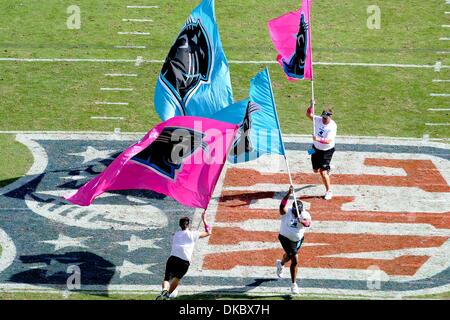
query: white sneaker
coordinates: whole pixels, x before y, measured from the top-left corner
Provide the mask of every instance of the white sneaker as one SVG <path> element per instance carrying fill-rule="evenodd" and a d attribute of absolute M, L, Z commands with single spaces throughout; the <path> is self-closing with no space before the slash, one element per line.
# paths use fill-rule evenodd
<path fill-rule="evenodd" d="M 178 295 L 178 288 L 174 290 L 169 296 L 169 298 L 173 299 L 171 298 L 176 298 Z"/>
<path fill-rule="evenodd" d="M 327 191 L 324 196 L 324 199 L 327 200 L 331 200 L 333 196 L 332 192 L 331 191 Z"/>
<path fill-rule="evenodd" d="M 281 264 L 281 260 L 276 260 L 276 273 L 278 277 L 278 278 L 282 278 L 283 269 L 283 265 Z"/>
<path fill-rule="evenodd" d="M 294 294 L 299 294 L 299 289 L 296 283 L 293 283 L 291 288 L 291 292 Z"/>

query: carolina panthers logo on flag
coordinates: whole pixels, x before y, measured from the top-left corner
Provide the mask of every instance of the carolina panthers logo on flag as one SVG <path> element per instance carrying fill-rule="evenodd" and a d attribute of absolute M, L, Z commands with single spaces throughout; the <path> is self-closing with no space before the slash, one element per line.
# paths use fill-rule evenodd
<path fill-rule="evenodd" d="M 247 105 L 246 113 L 242 124 L 240 128 L 240 134 L 238 134 L 233 147 L 233 155 L 238 156 L 243 153 L 250 153 L 254 150 L 250 135 L 252 126 L 252 114 L 261 110 L 261 107 L 257 104 L 249 101 Z"/>
<path fill-rule="evenodd" d="M 304 78 L 304 70 L 306 61 L 308 40 L 308 23 L 306 22 L 304 14 L 302 12 L 301 16 L 299 30 L 296 39 L 296 50 L 294 54 L 291 58 L 288 65 L 283 59 L 283 61 L 285 72 L 289 75 L 293 77 L 300 78 Z"/>
<path fill-rule="evenodd" d="M 185 106 L 192 95 L 202 82 L 207 82 L 210 78 L 212 50 L 209 37 L 200 19 L 194 20 L 190 17 L 177 38 L 166 59 L 161 72 L 160 78 L 178 102 L 184 115 L 186 113 Z"/>
<path fill-rule="evenodd" d="M 143 150 L 132 158 L 134 161 L 144 165 L 162 175 L 171 179 L 176 179 L 176 174 L 181 168 L 184 160 L 191 155 L 200 147 L 205 151 L 208 147 L 207 143 L 203 141 L 204 134 L 191 129 L 176 127 L 166 127 L 161 133 L 156 140 Z"/>

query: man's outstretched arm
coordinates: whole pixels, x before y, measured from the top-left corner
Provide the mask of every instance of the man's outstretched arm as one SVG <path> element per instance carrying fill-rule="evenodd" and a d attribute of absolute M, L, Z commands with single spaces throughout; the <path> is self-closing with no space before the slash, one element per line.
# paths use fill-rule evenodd
<path fill-rule="evenodd" d="M 202 214 L 202 219 L 205 231 L 201 232 L 200 233 L 199 238 L 202 238 L 207 237 L 211 235 L 212 231 L 211 227 L 207 224 L 206 219 L 206 210 L 204 210 Z"/>
<path fill-rule="evenodd" d="M 292 185 L 291 185 L 287 194 L 285 195 L 280 204 L 279 211 L 280 215 L 283 215 L 287 213 L 287 208 L 286 208 L 288 200 L 290 196 L 293 192 L 294 189 Z"/>

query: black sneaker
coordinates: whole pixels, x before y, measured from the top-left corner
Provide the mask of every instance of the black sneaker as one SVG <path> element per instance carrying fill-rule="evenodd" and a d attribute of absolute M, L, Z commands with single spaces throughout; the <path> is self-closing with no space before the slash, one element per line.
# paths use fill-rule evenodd
<path fill-rule="evenodd" d="M 169 292 L 167 290 L 163 290 L 156 298 L 155 300 L 168 300 L 169 298 Z"/>

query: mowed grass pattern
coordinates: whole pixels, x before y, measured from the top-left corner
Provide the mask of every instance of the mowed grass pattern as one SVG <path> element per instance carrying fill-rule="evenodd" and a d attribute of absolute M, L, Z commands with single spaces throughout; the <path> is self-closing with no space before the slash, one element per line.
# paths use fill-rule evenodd
<path fill-rule="evenodd" d="M 160 121 L 154 111 L 153 94 L 161 63 L 145 63 L 137 67 L 132 63 L 97 63 L 83 62 L 33 63 L 0 61 L 0 130 L 92 130 L 110 131 L 119 126 L 124 131 L 146 131 Z M 2 25 L 0 36 L 0 57 L 134 59 L 139 55 L 146 59 L 163 60 L 187 16 L 199 1 L 153 1 L 151 5 L 159 5 L 159 9 L 128 9 L 123 1 L 110 1 L 103 3 L 82 0 L 77 3 L 81 11 L 81 29 L 72 31 L 66 27 L 68 1 L 24 1 L 19 3 L 2 0 L 0 4 L 0 18 Z M 446 83 L 432 83 L 433 78 L 450 79 L 450 70 L 444 69 L 439 73 L 431 69 L 374 68 L 341 66 L 315 66 L 318 109 L 325 105 L 334 106 L 340 134 L 421 137 L 424 133 L 436 138 L 448 138 L 450 129 L 446 127 L 426 127 L 425 123 L 444 122 L 449 112 L 427 112 L 428 108 L 449 106 L 448 98 L 430 97 L 429 93 L 446 93 Z M 371 1 L 354 1 L 316 1 L 313 8 L 313 36 L 314 60 L 324 62 L 394 63 L 434 65 L 440 58 L 445 66 L 449 64 L 446 55 L 438 55 L 435 51 L 447 49 L 445 43 L 439 39 L 446 31 L 441 25 L 450 22 L 443 1 L 378 1 L 381 12 L 381 30 L 367 29 L 367 8 Z M 276 55 L 268 35 L 266 22 L 288 10 L 296 10 L 300 1 L 227 1 L 216 2 L 216 13 L 224 48 L 229 60 L 273 61 Z M 308 134 L 311 128 L 302 115 L 310 98 L 310 82 L 288 83 L 278 65 L 270 65 L 274 90 L 284 133 Z M 244 65 L 230 64 L 235 100 L 247 97 L 250 79 L 266 65 Z M 137 73 L 137 78 L 105 78 L 104 73 Z M 96 106 L 95 101 L 128 102 L 128 106 Z M 153 23 L 122 22 L 122 18 L 151 18 Z M 123 121 L 92 120 L 91 116 L 125 117 Z M 103 87 L 133 88 L 133 91 L 110 92 L 99 90 Z M 114 49 L 114 45 L 145 45 L 146 49 Z M 120 31 L 150 32 L 150 36 L 118 35 Z"/>

